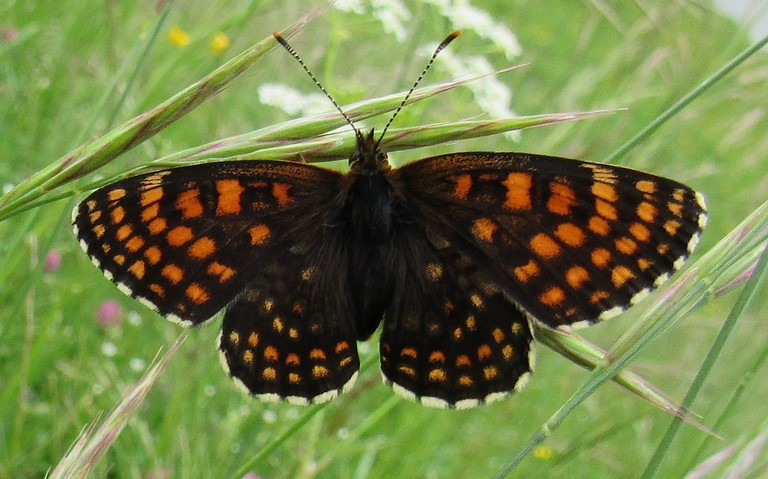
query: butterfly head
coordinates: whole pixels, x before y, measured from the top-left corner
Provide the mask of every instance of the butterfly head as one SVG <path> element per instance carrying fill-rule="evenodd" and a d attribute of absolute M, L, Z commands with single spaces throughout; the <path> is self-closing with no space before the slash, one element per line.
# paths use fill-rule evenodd
<path fill-rule="evenodd" d="M 375 141 L 373 129 L 366 136 L 357 131 L 357 144 L 355 150 L 349 158 L 349 164 L 351 172 L 360 175 L 370 176 L 388 172 L 391 168 L 387 155 L 379 147 L 379 141 Z"/>

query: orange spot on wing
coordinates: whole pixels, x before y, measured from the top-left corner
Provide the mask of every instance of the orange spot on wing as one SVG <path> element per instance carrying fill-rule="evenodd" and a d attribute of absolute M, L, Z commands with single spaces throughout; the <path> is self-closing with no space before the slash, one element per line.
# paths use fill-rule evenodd
<path fill-rule="evenodd" d="M 208 266 L 207 271 L 210 274 L 214 276 L 218 276 L 220 282 L 225 282 L 232 278 L 235 274 L 235 270 L 216 261 L 214 261 Z"/>
<path fill-rule="evenodd" d="M 162 187 L 155 187 L 142 191 L 140 198 L 140 206 L 146 206 L 156 202 L 163 198 L 164 194 Z"/>
<path fill-rule="evenodd" d="M 321 349 L 317 348 L 315 348 L 311 350 L 309 355 L 310 359 L 314 360 L 318 360 L 322 361 L 326 360 L 326 356 L 325 352 Z"/>
<path fill-rule="evenodd" d="M 640 241 L 644 242 L 648 242 L 651 238 L 651 233 L 649 229 L 644 225 L 636 222 L 630 225 L 629 230 L 630 234 L 635 238 Z"/>
<path fill-rule="evenodd" d="M 550 196 L 547 202 L 547 209 L 552 213 L 560 215 L 569 215 L 572 207 L 576 205 L 576 195 L 572 188 L 566 185 L 559 183 L 550 183 Z"/>
<path fill-rule="evenodd" d="M 416 359 L 418 355 L 416 350 L 414 348 L 410 347 L 406 347 L 401 350 L 400 355 L 405 357 L 409 357 L 413 359 Z"/>
<path fill-rule="evenodd" d="M 139 236 L 133 236 L 125 243 L 125 247 L 128 251 L 133 252 L 137 251 L 143 247 L 145 243 L 143 239 Z"/>
<path fill-rule="evenodd" d="M 577 289 L 581 287 L 583 283 L 589 280 L 590 278 L 589 272 L 584 268 L 580 266 L 573 266 L 566 271 L 566 281 L 572 288 Z"/>
<path fill-rule="evenodd" d="M 297 354 L 293 353 L 289 353 L 286 357 L 285 361 L 286 365 L 291 365 L 295 366 L 300 365 L 300 358 Z"/>
<path fill-rule="evenodd" d="M 638 247 L 636 242 L 631 239 L 627 237 L 619 237 L 614 243 L 617 250 L 622 253 L 628 255 L 633 255 L 637 251 Z"/>
<path fill-rule="evenodd" d="M 496 328 L 492 331 L 492 335 L 496 343 L 501 343 L 505 338 L 505 336 L 503 332 L 500 328 Z"/>
<path fill-rule="evenodd" d="M 199 217 L 203 214 L 204 210 L 203 206 L 198 197 L 200 193 L 200 189 L 194 188 L 181 192 L 177 197 L 175 205 L 178 210 L 182 213 L 182 217 L 189 219 L 190 218 L 195 218 Z"/>
<path fill-rule="evenodd" d="M 140 280 L 144 278 L 145 272 L 145 264 L 142 260 L 138 260 L 133 263 L 129 268 L 129 272 L 135 277 Z"/>
<path fill-rule="evenodd" d="M 653 223 L 655 220 L 658 212 L 656 207 L 652 204 L 647 202 L 641 202 L 636 209 L 636 213 L 639 218 L 643 221 L 647 223 Z"/>
<path fill-rule="evenodd" d="M 597 182 L 593 184 L 591 190 L 592 194 L 596 196 L 604 199 L 612 203 L 617 201 L 619 197 L 617 192 L 615 188 L 611 185 L 605 183 Z"/>
<path fill-rule="evenodd" d="M 96 237 L 96 238 L 100 238 L 105 234 L 106 230 L 104 226 L 100 224 L 99 224 L 92 227 L 92 230 Z"/>
<path fill-rule="evenodd" d="M 488 218 L 481 218 L 474 221 L 472 229 L 472 233 L 475 238 L 481 241 L 486 242 L 492 242 L 494 233 L 498 227 L 493 221 Z"/>
<path fill-rule="evenodd" d="M 590 297 L 590 303 L 593 304 L 597 304 L 601 302 L 601 301 L 609 298 L 611 296 L 606 291 L 598 290 L 593 293 Z"/>
<path fill-rule="evenodd" d="M 108 200 L 111 201 L 115 201 L 122 198 L 126 195 L 126 189 L 117 188 L 116 189 L 110 190 L 107 194 Z"/>
<path fill-rule="evenodd" d="M 678 217 L 682 217 L 682 213 L 683 209 L 682 205 L 678 203 L 668 202 L 667 207 L 670 212 L 674 215 Z"/>
<path fill-rule="evenodd" d="M 141 218 L 142 222 L 147 222 L 156 218 L 159 212 L 159 203 L 154 203 L 142 209 L 141 214 Z"/>
<path fill-rule="evenodd" d="M 468 195 L 473 183 L 471 176 L 467 174 L 463 174 L 452 178 L 455 185 L 453 196 L 457 199 L 461 201 L 465 201 L 468 197 Z"/>
<path fill-rule="evenodd" d="M 264 350 L 263 355 L 264 359 L 268 361 L 278 361 L 279 359 L 279 354 L 277 349 L 273 346 L 267 346 Z"/>
<path fill-rule="evenodd" d="M 591 259 L 594 265 L 600 268 L 607 267 L 611 260 L 611 253 L 607 249 L 601 248 L 597 248 L 591 252 Z"/>
<path fill-rule="evenodd" d="M 538 264 L 533 260 L 529 260 L 525 265 L 514 268 L 514 273 L 517 279 L 521 282 L 527 282 L 531 278 L 539 274 L 540 270 Z"/>
<path fill-rule="evenodd" d="M 564 223 L 559 225 L 555 231 L 555 236 L 567 245 L 574 247 L 578 247 L 582 246 L 586 238 L 583 230 L 577 226 L 571 223 Z"/>
<path fill-rule="evenodd" d="M 210 238 L 206 236 L 200 238 L 190 245 L 188 249 L 188 254 L 192 257 L 196 259 L 204 259 L 216 252 L 216 243 Z"/>
<path fill-rule="evenodd" d="M 498 371 L 496 367 L 492 366 L 488 366 L 483 369 L 483 373 L 484 377 L 486 380 L 490 380 L 494 379 L 498 375 Z"/>
<path fill-rule="evenodd" d="M 114 208 L 110 213 L 110 215 L 112 223 L 116 225 L 122 222 L 125 216 L 125 211 L 123 207 L 117 206 L 119 207 Z"/>
<path fill-rule="evenodd" d="M 653 263 L 650 261 L 644 258 L 640 258 L 636 261 L 638 266 L 641 271 L 645 271 L 652 267 Z"/>
<path fill-rule="evenodd" d="M 549 236 L 543 233 L 540 233 L 531 238 L 529 244 L 532 250 L 538 255 L 547 259 L 552 258 L 560 254 L 561 250 L 560 246 Z"/>
<path fill-rule="evenodd" d="M 163 218 L 155 218 L 149 223 L 148 228 L 150 233 L 154 235 L 161 233 L 167 229 L 167 221 Z"/>
<path fill-rule="evenodd" d="M 271 235 L 270 228 L 266 225 L 261 224 L 250 227 L 248 231 L 251 237 L 251 245 L 262 245 L 268 240 Z"/>
<path fill-rule="evenodd" d="M 671 236 L 675 236 L 681 226 L 681 223 L 675 220 L 669 220 L 664 223 L 663 227 L 666 232 Z"/>
<path fill-rule="evenodd" d="M 630 269 L 624 266 L 619 265 L 612 269 L 611 281 L 616 288 L 623 286 L 628 280 L 634 279 L 635 275 Z"/>
<path fill-rule="evenodd" d="M 251 332 L 249 335 L 247 340 L 249 345 L 252 347 L 256 347 L 259 343 L 259 336 L 256 332 Z"/>
<path fill-rule="evenodd" d="M 216 216 L 238 214 L 242 211 L 241 199 L 241 195 L 244 189 L 239 180 L 235 179 L 216 180 L 216 188 L 218 195 L 217 201 Z"/>
<path fill-rule="evenodd" d="M 116 236 L 116 237 L 119 241 L 123 241 L 131 235 L 133 231 L 131 227 L 131 226 L 126 224 L 117 229 Z"/>
<path fill-rule="evenodd" d="M 446 380 L 447 376 L 444 370 L 442 369 L 434 369 L 429 372 L 429 373 L 428 377 L 430 381 L 437 382 L 442 382 Z"/>
<path fill-rule="evenodd" d="M 148 260 L 150 264 L 154 265 L 158 263 L 162 258 L 162 252 L 158 247 L 154 246 L 149 246 L 144 252 L 144 257 Z"/>
<path fill-rule="evenodd" d="M 161 275 L 167 279 L 173 284 L 178 284 L 183 278 L 183 270 L 176 265 L 171 263 L 164 266 L 161 271 Z"/>
<path fill-rule="evenodd" d="M 492 354 L 492 352 L 491 347 L 486 344 L 484 344 L 477 348 L 477 355 L 478 359 L 482 361 L 490 358 Z"/>
<path fill-rule="evenodd" d="M 444 353 L 441 351 L 433 351 L 429 356 L 429 362 L 438 362 L 443 363 L 446 361 L 446 357 Z"/>
<path fill-rule="evenodd" d="M 455 363 L 456 367 L 471 366 L 471 360 L 468 355 L 462 354 L 456 357 Z"/>
<path fill-rule="evenodd" d="M 186 289 L 186 294 L 188 298 L 192 301 L 197 304 L 203 304 L 209 301 L 210 297 L 206 289 L 203 288 L 200 284 L 196 283 L 191 283 Z"/>
<path fill-rule="evenodd" d="M 595 200 L 595 208 L 598 214 L 602 217 L 609 220 L 614 221 L 618 219 L 618 214 L 616 209 L 611 203 L 599 198 Z"/>
<path fill-rule="evenodd" d="M 272 187 L 272 193 L 273 197 L 277 200 L 279 206 L 284 207 L 293 202 L 293 198 L 290 196 L 289 191 L 292 186 L 284 183 L 274 183 Z"/>
<path fill-rule="evenodd" d="M 588 221 L 588 227 L 592 232 L 601 236 L 607 236 L 610 232 L 610 225 L 606 220 L 599 216 L 592 216 Z"/>
<path fill-rule="evenodd" d="M 539 301 L 545 305 L 552 307 L 558 306 L 564 301 L 566 297 L 565 293 L 561 288 L 556 286 L 552 286 L 543 292 L 539 297 Z"/>
<path fill-rule="evenodd" d="M 656 183 L 652 181 L 644 180 L 640 180 L 635 183 L 636 188 L 640 191 L 644 193 L 650 194 L 654 194 L 657 190 Z"/>
<path fill-rule="evenodd" d="M 154 283 L 149 285 L 149 290 L 151 291 L 159 297 L 162 298 L 166 297 L 165 296 L 165 291 L 163 287 L 158 284 Z"/>
<path fill-rule="evenodd" d="M 514 172 L 509 174 L 501 184 L 507 188 L 506 200 L 504 204 L 505 208 L 513 210 L 530 210 L 532 207 L 532 197 L 531 193 L 532 181 L 532 175 L 525 173 Z"/>
<path fill-rule="evenodd" d="M 168 243 L 172 246 L 180 246 L 188 242 L 194 237 L 193 232 L 190 227 L 182 226 L 177 226 L 169 231 L 167 234 L 167 239 Z"/>

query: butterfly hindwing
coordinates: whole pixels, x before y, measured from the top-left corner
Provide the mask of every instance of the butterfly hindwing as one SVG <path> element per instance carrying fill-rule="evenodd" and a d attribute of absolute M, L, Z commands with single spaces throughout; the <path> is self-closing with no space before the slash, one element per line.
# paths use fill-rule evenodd
<path fill-rule="evenodd" d="M 235 297 L 258 274 L 263 260 L 286 246 L 283 239 L 307 234 L 324 221 L 306 207 L 310 204 L 331 204 L 344 177 L 332 171 L 296 163 L 263 161 L 212 163 L 156 172 L 116 182 L 94 192 L 73 210 L 73 224 L 81 246 L 105 275 L 125 291 L 167 317 L 185 324 L 196 324 L 208 319 Z"/>
<path fill-rule="evenodd" d="M 501 287 L 509 298 L 538 320 L 552 327 L 568 325 L 581 326 L 616 315 L 662 282 L 679 267 L 694 247 L 706 220 L 702 196 L 676 181 L 621 167 L 530 154 L 473 152 L 452 154 L 423 159 L 400 168 L 393 173 L 414 206 L 434 228 L 455 232 L 457 240 L 469 244 L 488 272 L 495 270 L 506 278 Z"/>
<path fill-rule="evenodd" d="M 317 251 L 311 246 L 316 244 L 308 236 L 318 236 L 317 232 L 309 231 L 310 235 L 285 241 L 286 246 L 261 262 L 259 272 L 228 307 L 225 313 L 219 345 L 225 367 L 233 378 L 252 394 L 265 400 L 284 399 L 294 403 L 323 402 L 331 399 L 353 384 L 359 365 L 356 346 L 356 334 L 352 322 L 334 299 L 335 291 L 328 291 L 323 278 L 322 264 L 317 262 Z"/>
<path fill-rule="evenodd" d="M 399 394 L 429 406 L 463 408 L 472 407 L 501 398 L 526 385 L 533 365 L 533 341 L 527 317 L 515 304 L 507 300 L 499 286 L 474 259 L 463 254 L 439 231 L 426 226 L 423 236 L 411 237 L 399 248 L 408 267 L 405 274 L 396 281 L 392 302 L 386 313 L 380 343 L 382 373 L 386 382 L 391 383 Z"/>

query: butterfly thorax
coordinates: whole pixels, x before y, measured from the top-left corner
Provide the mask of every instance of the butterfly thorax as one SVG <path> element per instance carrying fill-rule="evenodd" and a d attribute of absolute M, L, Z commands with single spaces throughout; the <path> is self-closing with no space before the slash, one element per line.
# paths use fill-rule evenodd
<path fill-rule="evenodd" d="M 358 335 L 360 339 L 369 337 L 381 321 L 386 307 L 390 301 L 393 287 L 393 266 L 400 261 L 395 246 L 403 225 L 410 222 L 408 210 L 392 184 L 391 168 L 386 155 L 378 149 L 372 131 L 367 136 L 359 140 L 355 151 L 350 158 L 350 171 L 347 176 L 347 188 L 343 191 L 340 206 L 335 215 L 335 226 L 341 230 L 347 246 L 348 266 L 347 274 L 349 280 L 351 305 Z"/>

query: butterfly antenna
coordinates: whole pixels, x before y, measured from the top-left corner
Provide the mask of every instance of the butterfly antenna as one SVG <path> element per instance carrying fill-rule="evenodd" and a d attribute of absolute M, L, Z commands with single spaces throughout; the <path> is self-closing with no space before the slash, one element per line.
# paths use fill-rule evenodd
<path fill-rule="evenodd" d="M 456 38 L 461 35 L 461 31 L 454 31 L 445 38 L 437 47 L 421 73 L 416 80 L 391 117 L 385 126 L 376 144 L 377 149 L 387 130 L 406 103 L 416 88 L 432 65 L 438 54 Z"/>
<path fill-rule="evenodd" d="M 334 99 L 327 91 L 306 65 L 300 56 L 280 34 L 279 32 L 274 32 L 273 35 L 277 42 L 291 54 L 298 62 L 316 85 L 332 103 L 338 111 L 351 127 L 359 141 L 363 141 L 362 135 L 350 118 L 342 109 Z"/>

